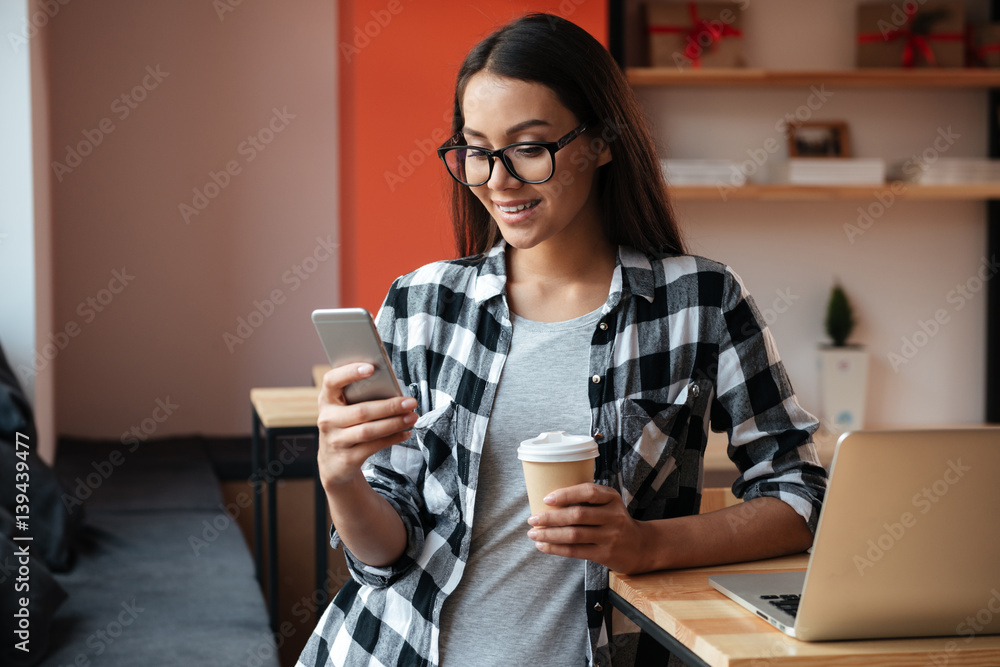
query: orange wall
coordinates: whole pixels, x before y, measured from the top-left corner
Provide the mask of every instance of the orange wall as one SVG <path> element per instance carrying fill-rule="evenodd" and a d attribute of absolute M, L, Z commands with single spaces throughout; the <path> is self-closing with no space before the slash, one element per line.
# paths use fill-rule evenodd
<path fill-rule="evenodd" d="M 448 177 L 434 151 L 449 135 L 452 96 L 458 68 L 469 49 L 493 29 L 528 11 L 545 11 L 563 16 L 581 25 L 607 44 L 607 1 L 568 0 L 544 2 L 419 3 L 408 0 L 357 0 L 339 4 L 341 180 L 342 304 L 377 310 L 393 278 L 428 262 L 456 256 L 448 212 Z"/>

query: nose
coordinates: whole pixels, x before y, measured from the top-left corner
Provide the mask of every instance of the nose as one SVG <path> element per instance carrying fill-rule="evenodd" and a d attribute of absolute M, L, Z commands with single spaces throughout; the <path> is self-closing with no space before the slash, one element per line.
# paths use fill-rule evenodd
<path fill-rule="evenodd" d="M 506 166 L 500 158 L 496 157 L 494 161 L 493 169 L 489 179 L 486 184 L 491 190 L 498 190 L 515 189 L 521 185 L 521 181 L 518 180 L 511 175 Z"/>

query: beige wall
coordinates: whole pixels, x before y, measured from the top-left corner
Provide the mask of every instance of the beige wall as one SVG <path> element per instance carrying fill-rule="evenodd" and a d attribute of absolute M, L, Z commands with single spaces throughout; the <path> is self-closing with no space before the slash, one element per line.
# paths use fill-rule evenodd
<path fill-rule="evenodd" d="M 742 277 L 773 330 L 796 391 L 807 410 L 819 411 L 816 346 L 827 341 L 822 324 L 833 279 L 839 279 L 856 307 L 859 323 L 853 341 L 864 344 L 871 353 L 867 425 L 877 427 L 982 422 L 985 412 L 985 290 L 968 291 L 968 299 L 955 289 L 971 280 L 974 288 L 986 247 L 985 203 L 892 201 L 859 236 L 849 226 L 858 226 L 859 208 L 878 212 L 880 203 L 873 196 L 863 200 L 804 202 L 680 202 L 676 206 L 692 252 L 729 263 Z M 932 150 L 942 131 L 958 135 L 942 155 L 949 157 L 985 157 L 987 104 L 986 91 L 902 90 L 861 90 L 826 86 L 822 104 L 809 89 L 644 89 L 639 91 L 664 155 L 679 158 L 714 158 L 747 161 L 777 138 L 783 149 L 767 157 L 754 180 L 784 158 L 784 138 L 774 125 L 787 114 L 805 108 L 814 120 L 843 120 L 848 122 L 855 156 L 901 159 Z M 745 52 L 748 66 L 778 69 L 843 69 L 853 67 L 854 0 L 756 0 L 746 5 Z M 972 19 L 986 18 L 984 1 L 966 2 Z M 909 359 L 903 356 L 904 340 L 914 341 L 922 344 Z M 945 324 L 935 328 L 934 315 L 943 310 Z M 890 353 L 906 360 L 894 366 Z M 925 337 L 921 321 L 935 334 Z"/>
<path fill-rule="evenodd" d="M 53 331 L 54 274 L 53 266 L 52 211 L 52 180 L 47 161 L 38 157 L 49 155 L 51 146 L 48 89 L 48 31 L 41 29 L 30 43 L 33 153 L 34 214 L 35 312 L 35 350 L 41 350 L 49 343 L 48 334 Z M 34 373 L 34 415 L 38 438 L 38 450 L 43 459 L 51 463 L 54 459 L 56 451 L 55 356 L 44 371 L 34 372 L 34 366 L 30 361 L 26 361 L 25 372 Z M 31 0 L 29 15 L 36 13 L 40 0 Z"/>
<path fill-rule="evenodd" d="M 339 260 L 329 246 L 337 241 L 337 104 L 335 6 L 328 0 L 297 0 L 293 2 L 191 2 L 104 0 L 64 5 L 46 27 L 50 65 L 51 143 L 52 207 L 55 299 L 53 329 L 67 334 L 65 348 L 58 352 L 56 381 L 57 425 L 60 435 L 116 439 L 134 427 L 145 438 L 183 433 L 232 434 L 249 432 L 249 389 L 254 386 L 305 384 L 311 364 L 324 359 L 308 316 L 312 308 L 337 304 Z"/>

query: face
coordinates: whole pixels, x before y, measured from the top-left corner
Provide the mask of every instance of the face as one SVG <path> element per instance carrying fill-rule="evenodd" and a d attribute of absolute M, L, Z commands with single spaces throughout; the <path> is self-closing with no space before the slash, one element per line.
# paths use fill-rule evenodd
<path fill-rule="evenodd" d="M 485 184 L 471 189 L 497 223 L 504 239 L 515 248 L 527 249 L 548 243 L 557 243 L 571 234 L 574 240 L 602 234 L 600 222 L 600 204 L 594 184 L 596 169 L 611 160 L 610 150 L 592 139 L 588 131 L 555 153 L 555 169 L 551 180 L 540 184 L 527 184 L 512 177 L 500 160 L 496 158 L 491 177 Z M 561 103 L 550 88 L 540 84 L 479 72 L 469 79 L 462 98 L 462 107 L 465 123 L 462 131 L 468 144 L 493 150 L 516 142 L 534 141 L 555 142 L 579 126 L 581 121 Z"/>

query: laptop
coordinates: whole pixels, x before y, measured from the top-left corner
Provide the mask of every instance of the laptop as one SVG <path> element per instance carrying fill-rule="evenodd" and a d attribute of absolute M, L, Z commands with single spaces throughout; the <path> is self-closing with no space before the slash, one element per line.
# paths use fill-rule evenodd
<path fill-rule="evenodd" d="M 792 637 L 805 641 L 928 636 L 974 636 L 1000 633 L 1000 428 L 913 431 L 861 431 L 845 433 L 838 440 L 825 499 L 806 572 L 716 574 L 709 577 L 710 585 Z"/>

